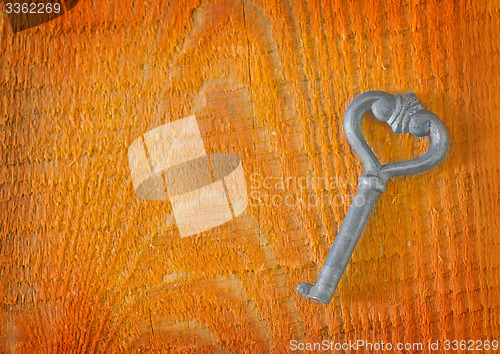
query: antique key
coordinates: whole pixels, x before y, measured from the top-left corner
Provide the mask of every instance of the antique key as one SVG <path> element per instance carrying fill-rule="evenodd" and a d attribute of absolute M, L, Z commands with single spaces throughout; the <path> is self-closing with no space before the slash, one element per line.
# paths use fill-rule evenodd
<path fill-rule="evenodd" d="M 315 284 L 301 283 L 296 287 L 299 293 L 326 304 L 330 302 L 349 261 L 379 194 L 385 191 L 387 181 L 392 177 L 423 172 L 437 165 L 446 155 L 449 139 L 445 126 L 437 116 L 426 110 L 413 93 L 403 95 L 399 94 L 395 96 L 381 91 L 370 91 L 357 96 L 351 103 L 347 109 L 344 118 L 344 129 L 349 142 L 364 164 L 365 168 L 363 175 L 358 179 L 358 189 Z M 430 149 L 422 156 L 412 160 L 381 165 L 377 158 L 363 136 L 361 130 L 361 121 L 363 114 L 371 110 L 376 119 L 388 123 L 395 133 L 410 133 L 418 137 L 430 136 Z"/>

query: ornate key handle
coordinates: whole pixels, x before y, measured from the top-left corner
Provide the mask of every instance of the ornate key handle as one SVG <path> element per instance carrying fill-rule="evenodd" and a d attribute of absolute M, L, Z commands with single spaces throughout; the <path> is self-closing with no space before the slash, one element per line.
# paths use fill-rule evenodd
<path fill-rule="evenodd" d="M 344 129 L 349 142 L 364 163 L 365 169 L 363 175 L 359 178 L 358 191 L 348 211 L 327 258 L 314 286 L 307 283 L 302 283 L 297 286 L 297 292 L 326 304 L 330 302 L 332 297 L 343 274 L 379 194 L 385 191 L 387 181 L 394 176 L 408 175 L 423 172 L 437 165 L 446 156 L 449 140 L 445 126 L 436 115 L 424 109 L 422 104 L 413 93 L 403 95 L 399 94 L 395 96 L 381 91 L 370 91 L 357 96 L 351 103 L 347 109 L 344 118 Z M 422 156 L 412 160 L 381 165 L 377 158 L 363 136 L 361 130 L 361 119 L 370 109 L 376 118 L 390 125 L 395 133 L 410 133 L 418 137 L 430 136 L 430 149 Z"/>
<path fill-rule="evenodd" d="M 351 103 L 347 109 L 344 118 L 344 129 L 348 140 L 355 151 L 364 163 L 365 169 L 362 178 L 371 177 L 376 177 L 380 183 L 382 193 L 385 189 L 385 184 L 392 177 L 424 172 L 440 163 L 446 154 L 449 140 L 446 128 L 437 116 L 423 108 L 423 104 L 419 102 L 415 94 L 411 93 L 404 95 L 399 94 L 395 96 L 381 91 L 370 91 L 357 96 Z M 430 148 L 426 154 L 416 159 L 412 160 L 381 165 L 377 158 L 363 136 L 361 130 L 361 120 L 363 115 L 370 110 L 377 119 L 388 124 L 395 133 L 410 133 L 418 137 L 429 136 L 431 141 Z"/>

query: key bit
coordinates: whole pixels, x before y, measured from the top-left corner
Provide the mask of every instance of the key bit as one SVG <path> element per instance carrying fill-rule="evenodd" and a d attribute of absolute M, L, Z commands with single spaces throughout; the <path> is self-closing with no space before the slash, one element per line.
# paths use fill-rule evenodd
<path fill-rule="evenodd" d="M 297 286 L 297 291 L 303 295 L 326 304 L 330 302 L 350 259 L 376 201 L 379 195 L 384 192 L 388 181 L 391 177 L 420 173 L 428 170 L 441 162 L 445 156 L 447 151 L 449 140 L 446 128 L 438 117 L 425 109 L 413 93 L 403 95 L 399 94 L 395 96 L 381 91 L 370 91 L 357 96 L 351 103 L 347 109 L 344 118 L 344 130 L 350 144 L 365 165 L 364 174 L 359 178 L 358 189 L 315 284 L 302 283 Z M 422 156 L 413 160 L 391 163 L 382 165 L 378 160 L 362 134 L 361 129 L 361 120 L 363 115 L 370 110 L 377 119 L 390 125 L 395 133 L 410 133 L 418 137 L 430 136 L 430 149 Z"/>

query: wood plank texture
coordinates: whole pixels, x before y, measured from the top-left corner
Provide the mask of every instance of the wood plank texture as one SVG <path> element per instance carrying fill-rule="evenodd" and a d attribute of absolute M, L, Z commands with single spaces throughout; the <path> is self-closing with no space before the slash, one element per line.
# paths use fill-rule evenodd
<path fill-rule="evenodd" d="M 70 13 L 47 24 L 13 35 L 4 12 L 0 17 L 0 352 L 100 352 L 160 350 L 186 352 L 288 352 L 291 340 L 305 342 L 361 340 L 390 343 L 464 339 L 500 339 L 500 7 L 498 2 L 413 1 L 227 0 L 140 1 L 82 0 Z M 342 126 L 343 113 L 354 96 L 367 90 L 416 93 L 420 100 L 443 120 L 451 137 L 450 151 L 444 162 L 426 174 L 393 179 L 381 196 L 331 304 L 327 307 L 300 297 L 294 289 L 299 282 L 315 280 L 355 192 L 362 165 L 345 138 Z M 131 142 L 152 128 L 192 114 L 196 114 L 207 152 L 228 152 L 240 156 L 248 183 L 249 205 L 241 217 L 197 236 L 182 238 L 171 222 L 169 202 L 142 201 L 134 195 L 126 151 Z M 407 136 L 395 136 L 388 127 L 367 116 L 362 129 L 382 161 L 403 160 L 425 153 L 427 142 Z"/>

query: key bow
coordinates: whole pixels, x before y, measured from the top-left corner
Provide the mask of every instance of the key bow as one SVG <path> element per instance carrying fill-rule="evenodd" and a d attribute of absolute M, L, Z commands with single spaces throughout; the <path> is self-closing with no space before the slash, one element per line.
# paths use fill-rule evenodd
<path fill-rule="evenodd" d="M 379 177 L 383 192 L 385 185 L 390 178 L 397 176 L 414 174 L 426 171 L 439 164 L 446 155 L 449 139 L 445 126 L 437 116 L 425 109 L 414 93 L 393 95 L 380 91 L 370 91 L 357 96 L 347 108 L 344 119 L 344 130 L 349 143 L 364 163 L 365 169 L 363 176 Z M 407 161 L 395 162 L 382 165 L 368 144 L 361 131 L 361 120 L 364 114 L 371 110 L 377 119 L 390 125 L 394 133 L 410 133 L 415 136 L 420 137 L 429 136 L 431 143 L 429 149 L 423 156 Z"/>

